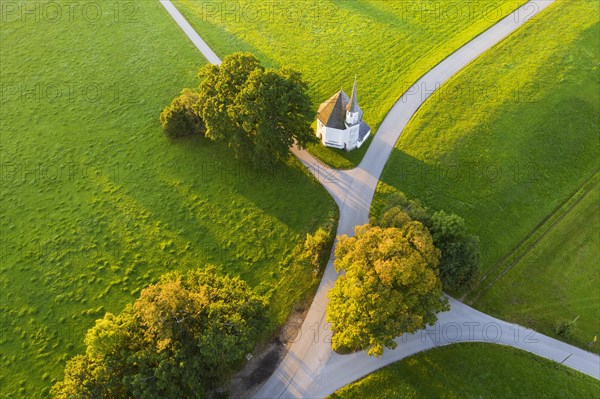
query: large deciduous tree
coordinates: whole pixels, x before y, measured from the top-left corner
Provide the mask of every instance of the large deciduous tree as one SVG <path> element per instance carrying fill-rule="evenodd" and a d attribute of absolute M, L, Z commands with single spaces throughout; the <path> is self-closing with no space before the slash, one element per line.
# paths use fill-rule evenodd
<path fill-rule="evenodd" d="M 295 143 L 302 147 L 315 140 L 311 125 L 313 114 L 310 101 L 306 93 L 307 85 L 303 82 L 299 73 L 289 68 L 283 68 L 279 70 L 270 69 L 264 70 L 257 69 L 249 77 L 241 92 L 236 99 L 232 114 L 236 118 L 246 135 L 253 142 L 254 148 L 253 160 L 258 164 L 269 165 L 277 159 L 285 159 L 289 152 L 289 148 Z"/>
<path fill-rule="evenodd" d="M 199 71 L 199 76 L 202 80 L 199 87 L 199 99 L 194 108 L 206 124 L 206 137 L 216 141 L 225 141 L 234 151 L 237 157 L 242 158 L 250 157 L 252 153 L 251 141 L 240 124 L 235 111 L 236 99 L 243 89 L 250 75 L 255 71 L 264 71 L 263 67 L 258 59 L 249 53 L 235 53 L 224 58 L 221 65 L 207 65 Z"/>
<path fill-rule="evenodd" d="M 108 314 L 89 330 L 86 336 L 86 353 L 69 361 L 65 369 L 65 377 L 52 388 L 56 398 L 202 398 L 208 390 L 215 388 L 231 374 L 250 350 L 265 321 L 265 300 L 253 293 L 247 284 L 240 279 L 220 276 L 212 268 L 204 271 L 196 271 L 183 275 L 176 273 L 167 275 L 158 283 L 143 290 L 139 299 L 118 315 Z"/>
<path fill-rule="evenodd" d="M 265 69 L 256 57 L 248 53 L 234 53 L 224 59 L 221 65 L 207 65 L 198 73 L 202 81 L 199 88 L 199 98 L 194 108 L 206 125 L 206 136 L 214 140 L 223 140 L 233 149 L 237 157 L 251 160 L 258 166 L 270 165 L 277 159 L 285 159 L 289 153 L 289 148 L 296 142 L 301 148 L 316 140 L 310 126 L 314 115 L 309 98 L 306 92 L 307 86 L 299 73 L 289 68 L 276 69 Z"/>
<path fill-rule="evenodd" d="M 405 333 L 411 333 L 437 322 L 436 313 L 447 309 L 447 300 L 443 297 L 438 268 L 440 254 L 433 244 L 432 237 L 422 223 L 410 220 L 400 228 L 392 227 L 388 228 L 366 225 L 357 227 L 355 237 L 342 236 L 337 244 L 335 266 L 337 271 L 345 270 L 328 294 L 327 320 L 332 323 L 332 345 L 335 350 L 368 350 L 368 354 L 378 356 L 383 353 L 384 347 L 396 348 L 395 338 Z"/>

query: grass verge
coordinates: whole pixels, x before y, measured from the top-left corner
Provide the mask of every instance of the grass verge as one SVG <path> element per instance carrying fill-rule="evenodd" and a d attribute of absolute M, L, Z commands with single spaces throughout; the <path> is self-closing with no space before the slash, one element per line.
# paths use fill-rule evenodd
<path fill-rule="evenodd" d="M 362 379 L 339 390 L 327 399 L 343 399 L 384 398 L 388 399 L 471 398 L 569 398 L 597 397 L 600 393 L 600 382 L 591 377 L 577 372 L 549 360 L 515 349 L 492 344 L 476 343 L 463 343 L 433 349 L 404 359 L 375 372 Z"/>

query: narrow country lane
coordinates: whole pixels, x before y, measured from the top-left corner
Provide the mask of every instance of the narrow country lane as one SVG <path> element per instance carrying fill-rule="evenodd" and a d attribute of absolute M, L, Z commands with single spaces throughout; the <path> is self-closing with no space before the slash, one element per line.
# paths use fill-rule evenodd
<path fill-rule="evenodd" d="M 365 351 L 348 355 L 339 355 L 332 351 L 330 341 L 331 332 L 325 318 L 328 292 L 337 278 L 331 257 L 303 325 L 298 326 L 298 336 L 281 363 L 270 378 L 260 388 L 254 398 L 321 398 L 354 381 L 386 365 L 427 349 L 458 342 L 492 342 L 518 348 L 558 362 L 596 378 L 600 380 L 600 357 L 596 355 L 525 328 L 491 317 L 449 297 L 451 310 L 441 314 L 436 325 L 412 335 L 405 335 L 397 339 L 398 347 L 394 350 L 386 350 L 381 358 L 369 357 Z M 354 226 L 368 223 L 370 207 L 380 176 L 397 140 L 411 118 L 428 97 L 445 82 L 475 59 L 548 7 L 555 0 L 532 0 L 469 42 L 432 69 L 410 88 L 392 108 L 382 123 L 362 161 L 357 168 L 347 171 L 333 170 L 319 162 L 305 150 L 293 149 L 293 153 L 313 174 L 332 196 L 340 209 L 340 217 L 337 234 L 353 235 Z M 159 0 L 192 41 L 211 63 L 221 62 L 169 0 Z"/>

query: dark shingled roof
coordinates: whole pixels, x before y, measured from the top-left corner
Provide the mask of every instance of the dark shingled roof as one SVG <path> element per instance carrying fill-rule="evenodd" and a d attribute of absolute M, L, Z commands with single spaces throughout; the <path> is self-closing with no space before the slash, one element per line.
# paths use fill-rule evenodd
<path fill-rule="evenodd" d="M 358 139 L 359 143 L 361 143 L 365 140 L 366 136 L 370 133 L 371 129 L 369 125 L 363 121 L 361 121 L 359 129 L 359 134 Z"/>
<path fill-rule="evenodd" d="M 329 99 L 323 103 L 321 105 L 318 110 L 317 118 L 327 127 L 343 130 L 345 127 L 346 108 L 350 100 L 347 94 L 342 90 L 340 90 Z"/>

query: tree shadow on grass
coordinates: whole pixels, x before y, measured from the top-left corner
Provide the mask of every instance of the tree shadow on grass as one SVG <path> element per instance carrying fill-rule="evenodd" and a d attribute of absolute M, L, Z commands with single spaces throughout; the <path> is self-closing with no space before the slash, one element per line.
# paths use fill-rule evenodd
<path fill-rule="evenodd" d="M 462 163 L 450 161 L 444 161 L 436 163 L 426 162 L 394 147 L 380 180 L 380 184 L 377 190 L 380 194 L 395 190 L 403 192 L 410 198 L 417 199 L 433 211 L 442 210 L 456 213 L 461 216 L 461 209 L 478 207 L 481 202 L 493 200 L 493 184 L 497 178 L 494 170 L 486 170 L 485 166 L 475 163 Z M 381 195 L 377 195 L 373 207 L 375 212 L 380 205 Z"/>
<path fill-rule="evenodd" d="M 405 2 L 401 2 L 402 9 L 400 15 L 385 8 L 390 6 L 384 1 L 375 2 L 359 1 L 344 1 L 342 2 L 336 2 L 336 6 L 340 7 L 353 14 L 359 14 L 363 16 L 365 20 L 375 21 L 377 23 L 384 23 L 394 30 L 398 30 L 404 28 L 410 28 L 414 35 L 416 29 L 420 30 L 422 34 L 427 33 L 414 24 L 409 24 L 406 12 L 414 12 L 413 18 L 418 18 L 422 12 L 422 6 L 417 3 Z"/>
<path fill-rule="evenodd" d="M 198 255 L 198 259 L 188 259 L 188 263 L 200 265 L 211 263 L 218 265 L 226 272 L 241 276 L 253 285 L 263 285 L 265 290 L 277 289 L 282 282 L 290 278 L 297 278 L 307 270 L 308 278 L 301 284 L 310 284 L 313 278 L 309 268 L 297 258 L 297 248 L 303 244 L 307 233 L 313 233 L 318 227 L 335 226 L 336 207 L 333 200 L 321 185 L 313 179 L 299 162 L 294 160 L 286 164 L 278 164 L 274 169 L 254 170 L 247 163 L 234 159 L 232 150 L 223 143 L 217 143 L 201 138 L 187 139 L 170 142 L 160 136 L 155 145 L 160 147 L 151 152 L 161 151 L 161 158 L 127 174 L 128 179 L 118 183 L 150 216 L 158 228 L 174 236 L 168 239 L 157 240 L 154 245 L 166 243 L 166 250 L 178 252 L 188 245 L 187 255 Z"/>

